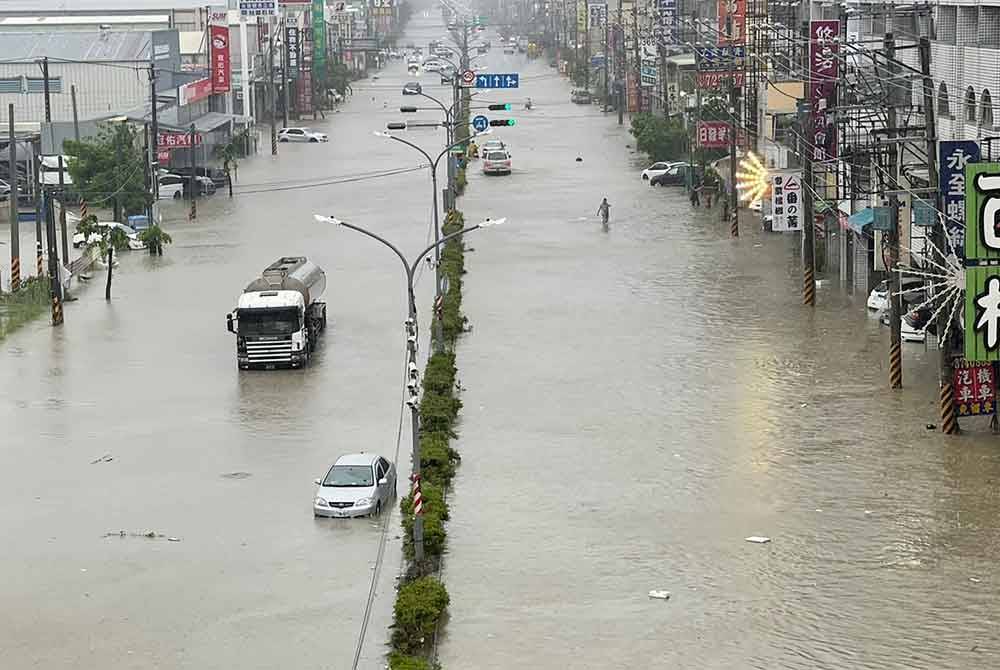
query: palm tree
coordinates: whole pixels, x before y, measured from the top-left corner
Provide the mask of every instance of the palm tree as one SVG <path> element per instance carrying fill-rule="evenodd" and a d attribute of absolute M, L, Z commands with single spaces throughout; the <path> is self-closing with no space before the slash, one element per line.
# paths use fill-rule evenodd
<path fill-rule="evenodd" d="M 238 158 L 244 156 L 249 150 L 249 127 L 241 132 L 233 136 L 227 144 L 217 146 L 215 151 L 216 157 L 222 160 L 223 164 L 223 169 L 227 177 L 228 193 L 229 197 L 233 197 L 233 175 L 236 174 L 238 166 Z"/>
<path fill-rule="evenodd" d="M 172 243 L 172 237 L 167 233 L 158 225 L 155 224 L 140 232 L 139 238 L 147 247 L 150 255 L 155 255 L 162 256 L 164 245 Z"/>

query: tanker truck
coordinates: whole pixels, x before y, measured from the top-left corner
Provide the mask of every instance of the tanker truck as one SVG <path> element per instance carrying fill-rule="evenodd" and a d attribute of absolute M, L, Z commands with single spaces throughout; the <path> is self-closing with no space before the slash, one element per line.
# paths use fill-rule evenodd
<path fill-rule="evenodd" d="M 227 329 L 236 335 L 237 362 L 239 369 L 289 367 L 296 368 L 305 366 L 318 343 L 318 336 L 326 328 L 326 303 L 319 300 L 325 289 L 326 279 L 324 270 L 304 257 L 282 257 L 264 269 L 261 276 L 250 282 L 239 297 L 236 308 L 227 315 Z"/>

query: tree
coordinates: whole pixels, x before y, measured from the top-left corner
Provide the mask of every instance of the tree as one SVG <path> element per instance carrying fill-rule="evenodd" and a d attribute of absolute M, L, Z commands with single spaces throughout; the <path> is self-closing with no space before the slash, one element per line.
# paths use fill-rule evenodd
<path fill-rule="evenodd" d="M 242 155 L 240 144 L 248 139 L 243 137 L 244 132 L 234 137 L 227 144 L 221 145 L 217 145 L 215 152 L 216 158 L 222 160 L 223 168 L 227 178 L 228 193 L 229 197 L 233 197 L 233 175 L 236 171 L 238 167 L 238 163 L 237 159 Z"/>
<path fill-rule="evenodd" d="M 68 169 L 76 189 L 83 198 L 92 204 L 113 201 L 115 208 L 115 220 L 120 221 L 123 215 L 143 213 L 153 200 L 145 185 L 146 157 L 142 149 L 141 132 L 135 127 L 127 123 L 103 124 L 96 137 L 79 141 L 65 140 L 64 149 L 70 157 Z"/>
<path fill-rule="evenodd" d="M 146 245 L 150 255 L 154 255 L 163 256 L 163 247 L 167 244 L 172 243 L 172 237 L 167 233 L 158 225 L 155 224 L 140 232 L 139 239 Z"/>
<path fill-rule="evenodd" d="M 107 267 L 106 300 L 110 301 L 114 258 L 114 252 L 128 248 L 129 242 L 128 238 L 124 231 L 119 226 L 104 226 L 98 225 L 96 215 L 89 215 L 77 225 L 76 232 L 83 235 L 87 248 L 98 248 L 101 258 L 106 258 Z"/>
<path fill-rule="evenodd" d="M 661 161 L 675 159 L 682 155 L 687 149 L 687 136 L 683 123 L 677 118 L 665 118 L 647 113 L 633 115 L 630 132 L 636 139 L 636 145 L 639 150 L 648 154 L 653 161 Z"/>

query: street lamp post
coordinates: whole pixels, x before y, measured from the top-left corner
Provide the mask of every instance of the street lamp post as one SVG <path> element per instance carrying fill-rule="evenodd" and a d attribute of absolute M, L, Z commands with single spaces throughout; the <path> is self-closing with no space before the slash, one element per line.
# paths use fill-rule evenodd
<path fill-rule="evenodd" d="M 469 137 L 450 143 L 445 149 L 434 158 L 418 145 L 402 138 L 385 132 L 375 131 L 374 135 L 397 141 L 414 149 L 423 155 L 429 163 L 432 181 L 432 202 L 435 243 L 427 251 L 434 250 L 435 268 L 435 300 L 441 296 L 440 244 L 443 241 L 440 234 L 440 222 L 438 204 L 438 192 L 436 174 L 436 169 L 441 158 L 449 153 L 451 149 L 470 139 Z M 434 340 L 437 347 L 441 347 L 441 334 L 438 328 L 434 330 Z"/>
<path fill-rule="evenodd" d="M 403 265 L 406 278 L 406 290 L 408 309 L 408 317 L 406 322 L 408 359 L 407 366 L 409 379 L 407 385 L 410 396 L 406 403 L 410 407 L 412 436 L 412 469 L 415 480 L 420 475 L 421 461 L 419 431 L 419 420 L 417 348 L 417 337 L 418 325 L 414 286 L 414 279 L 418 265 L 426 255 L 448 241 L 478 229 L 502 224 L 506 219 L 491 220 L 489 219 L 445 236 L 427 247 L 410 263 L 398 247 L 383 237 L 360 226 L 330 216 L 314 215 L 315 221 L 323 223 L 329 223 L 351 229 L 378 241 L 395 253 Z M 424 555 L 422 514 L 415 514 L 413 529 L 414 557 L 417 563 L 422 563 Z"/>

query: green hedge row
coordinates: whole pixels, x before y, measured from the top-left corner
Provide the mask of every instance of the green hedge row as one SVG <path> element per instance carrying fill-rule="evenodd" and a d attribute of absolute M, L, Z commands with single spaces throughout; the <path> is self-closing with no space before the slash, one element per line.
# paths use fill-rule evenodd
<path fill-rule="evenodd" d="M 17 292 L 7 293 L 0 293 L 0 306 L 3 310 L 0 314 L 0 340 L 30 321 L 49 311 L 51 305 L 50 298 L 50 280 L 46 277 L 29 277 L 22 280 L 20 288 Z"/>
<path fill-rule="evenodd" d="M 444 584 L 432 576 L 420 576 L 439 564 L 446 547 L 446 522 L 450 517 L 445 493 L 451 484 L 460 458 L 450 441 L 456 436 L 456 425 L 462 404 L 458 392 L 454 348 L 460 334 L 464 331 L 466 319 L 461 312 L 464 245 L 461 238 L 447 242 L 441 255 L 441 271 L 448 279 L 450 291 L 444 296 L 441 316 L 445 349 L 429 357 L 423 376 L 423 394 L 420 405 L 421 483 L 423 508 L 425 565 L 413 565 L 412 517 L 412 493 L 401 500 L 404 554 L 412 565 L 397 594 L 389 666 L 393 670 L 436 670 L 438 666 L 427 659 L 433 636 L 445 613 L 449 600 Z M 457 232 L 464 227 L 464 215 L 458 211 L 449 211 L 442 230 L 445 235 Z"/>

